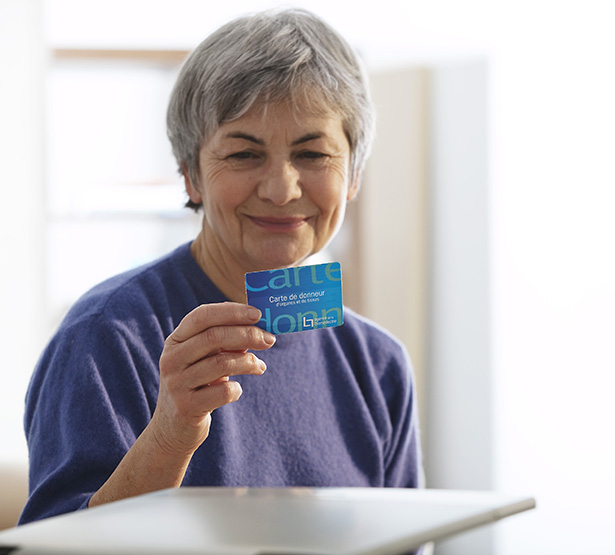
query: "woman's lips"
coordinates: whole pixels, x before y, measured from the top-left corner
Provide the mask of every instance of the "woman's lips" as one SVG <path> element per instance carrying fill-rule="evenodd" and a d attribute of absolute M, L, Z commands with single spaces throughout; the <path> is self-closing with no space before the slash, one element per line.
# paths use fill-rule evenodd
<path fill-rule="evenodd" d="M 278 232 L 288 232 L 296 230 L 306 222 L 308 218 L 304 217 L 288 217 L 248 216 L 249 219 L 257 226 L 267 231 Z"/>

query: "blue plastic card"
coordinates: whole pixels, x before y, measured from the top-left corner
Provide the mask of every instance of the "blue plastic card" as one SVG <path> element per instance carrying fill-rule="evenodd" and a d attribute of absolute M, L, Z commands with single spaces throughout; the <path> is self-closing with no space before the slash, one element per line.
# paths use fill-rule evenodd
<path fill-rule="evenodd" d="M 254 272 L 245 274 L 245 280 L 248 304 L 261 310 L 263 318 L 255 325 L 275 334 L 281 334 L 340 326 L 343 322 L 342 279 L 340 262 L 332 262 L 323 264 Z"/>

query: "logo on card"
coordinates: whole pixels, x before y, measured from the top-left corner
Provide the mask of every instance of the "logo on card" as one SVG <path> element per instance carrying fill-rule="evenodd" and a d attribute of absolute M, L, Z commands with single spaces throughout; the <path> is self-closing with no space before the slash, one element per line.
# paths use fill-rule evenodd
<path fill-rule="evenodd" d="M 263 315 L 257 326 L 275 334 L 281 334 L 339 326 L 343 323 L 342 279 L 340 262 L 332 262 L 323 264 L 254 272 L 245 274 L 245 281 L 248 304 L 259 308 Z"/>

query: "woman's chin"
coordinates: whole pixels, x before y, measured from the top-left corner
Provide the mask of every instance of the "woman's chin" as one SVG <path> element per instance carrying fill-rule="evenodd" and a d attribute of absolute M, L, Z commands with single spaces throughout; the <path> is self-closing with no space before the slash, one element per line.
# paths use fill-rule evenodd
<path fill-rule="evenodd" d="M 296 266 L 300 265 L 315 252 L 309 249 L 282 248 L 278 247 L 260 248 L 260 256 L 252 258 L 258 268 L 263 270 L 268 269 L 282 268 Z"/>

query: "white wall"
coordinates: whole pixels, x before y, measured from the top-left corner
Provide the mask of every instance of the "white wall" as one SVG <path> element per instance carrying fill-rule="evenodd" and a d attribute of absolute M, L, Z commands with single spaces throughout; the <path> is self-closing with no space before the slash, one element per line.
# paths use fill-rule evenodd
<path fill-rule="evenodd" d="M 431 71 L 430 122 L 430 191 L 429 294 L 430 302 L 428 334 L 429 341 L 427 373 L 426 470 L 429 487 L 474 490 L 495 490 L 495 456 L 491 303 L 490 198 L 488 175 L 488 65 L 483 59 L 464 62 L 442 63 Z M 436 552 L 442 555 L 485 554 L 494 553 L 493 528 L 487 528 L 438 544 Z"/>
<path fill-rule="evenodd" d="M 41 0 L 0 0 L 0 7 L 0 218 L 1 264 L 0 287 L 0 462 L 22 462 L 26 455 L 22 427 L 23 401 L 30 371 L 42 346 L 44 330 L 43 288 L 44 282 L 43 250 L 43 144 L 42 139 L 44 50 L 42 40 L 42 27 Z"/>
<path fill-rule="evenodd" d="M 532 518 L 512 520 L 500 527 L 501 553 L 614 553 L 615 543 L 610 528 L 615 517 L 615 447 L 612 439 L 615 408 L 610 396 L 615 384 L 615 351 L 612 346 L 615 333 L 615 258 L 612 253 L 615 234 L 615 166 L 613 162 L 615 119 L 614 35 L 611 30 L 610 2 L 525 2 L 510 7 L 501 16 L 510 23 L 501 27 L 493 79 L 494 157 L 493 237 L 494 281 L 495 423 L 498 443 L 497 488 L 532 492 L 538 499 L 538 509 Z"/>

